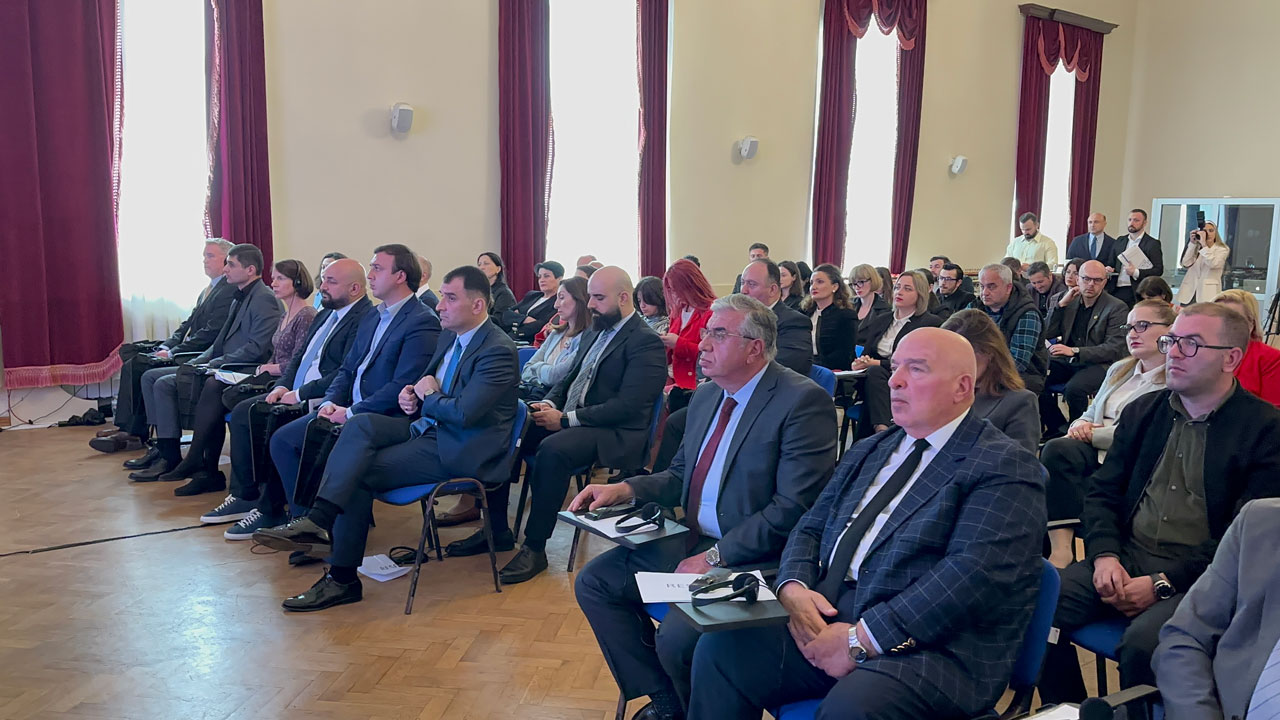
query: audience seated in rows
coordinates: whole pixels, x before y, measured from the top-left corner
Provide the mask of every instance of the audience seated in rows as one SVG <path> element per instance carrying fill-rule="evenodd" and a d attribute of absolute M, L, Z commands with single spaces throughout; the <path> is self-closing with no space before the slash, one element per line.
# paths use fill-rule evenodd
<path fill-rule="evenodd" d="M 1102 263 L 1090 259 L 1081 266 L 1078 297 L 1071 298 L 1070 292 L 1060 302 L 1060 311 L 1052 312 L 1044 334 L 1052 343 L 1048 349 L 1050 360 L 1046 386 L 1064 386 L 1063 395 L 1072 417 L 1079 417 L 1087 409 L 1089 398 L 1097 392 L 1110 365 L 1125 356 L 1125 334 L 1122 329 L 1127 311 L 1126 305 L 1104 291 L 1108 273 Z M 1043 393 L 1040 402 L 1042 420 L 1048 437 L 1059 437 L 1065 434 L 1067 421 L 1059 409 L 1057 400 L 1051 393 Z"/>
<path fill-rule="evenodd" d="M 224 324 L 211 345 L 188 363 L 192 366 L 204 365 L 215 369 L 227 365 L 247 364 L 251 368 L 270 359 L 272 350 L 271 340 L 283 311 L 273 292 L 261 280 L 263 257 L 261 251 L 251 244 L 235 245 L 228 253 L 226 260 L 226 283 L 235 290 L 233 303 Z M 147 468 L 137 470 L 130 474 L 130 479 L 137 481 L 153 481 L 177 467 L 181 461 L 180 444 L 181 434 L 177 372 L 158 376 L 148 389 L 145 374 L 143 386 L 147 416 L 155 428 L 157 457 Z M 220 384 L 205 390 L 214 394 L 207 403 L 220 403 Z M 222 444 L 218 442 L 211 462 L 215 470 Z M 208 467 L 210 463 L 202 458 L 200 467 Z M 182 477 L 167 477 L 174 480 Z"/>
<path fill-rule="evenodd" d="M 231 442 L 231 464 L 230 493 L 223 502 L 200 518 L 205 523 L 236 523 L 223 533 L 227 540 L 249 540 L 257 529 L 284 524 L 288 519 L 287 507 L 293 498 L 286 496 L 283 481 L 269 457 L 254 452 L 254 443 L 269 442 L 265 415 L 277 406 L 289 406 L 321 401 L 339 373 L 346 358 L 351 355 L 366 314 L 376 314 L 366 292 L 366 270 L 358 261 L 342 258 L 329 264 L 323 272 L 319 291 L 323 310 L 316 315 L 300 348 L 268 393 L 244 398 L 232 410 L 229 422 Z"/>
<path fill-rule="evenodd" d="M 702 573 L 717 568 L 776 563 L 792 527 L 811 506 L 831 474 L 835 461 L 836 417 L 829 395 L 811 381 L 774 361 L 776 317 L 764 304 L 740 293 L 716 300 L 700 344 L 706 381 L 697 389 L 687 410 L 691 431 L 668 469 L 651 475 L 640 475 L 612 485 L 590 485 L 569 504 L 572 510 L 603 507 L 631 500 L 683 508 L 691 530 L 689 543 L 649 543 L 634 551 L 619 547 L 592 560 L 577 577 L 574 591 L 617 682 L 627 699 L 649 696 L 648 718 L 683 718 L 690 693 L 690 668 L 699 633 L 680 619 L 662 624 L 657 634 L 644 611 L 634 576 L 636 571 Z M 751 288 L 753 273 L 769 260 L 756 260 L 743 272 L 743 291 Z"/>
<path fill-rule="evenodd" d="M 952 315 L 940 326 L 964 337 L 972 347 L 976 361 L 975 396 L 972 412 L 974 417 L 986 419 L 998 430 L 1034 454 L 1038 451 L 1041 433 L 1037 405 L 1037 395 L 1027 389 L 1016 369 L 1005 339 L 991 318 L 981 310 L 965 309 Z"/>
<path fill-rule="evenodd" d="M 1169 330 L 1176 316 L 1171 307 L 1158 301 L 1140 301 L 1128 314 L 1124 329 L 1129 355 L 1110 366 L 1100 387 L 1085 412 L 1071 423 L 1065 436 L 1049 440 L 1041 451 L 1041 460 L 1050 475 L 1046 491 L 1049 521 L 1079 519 L 1089 477 L 1099 468 L 1113 442 L 1119 417 L 1126 406 L 1138 397 L 1165 389 L 1165 355 L 1158 346 L 1158 338 Z M 1050 530 L 1051 562 L 1060 569 L 1074 560 L 1074 531 L 1069 528 Z"/>
<path fill-rule="evenodd" d="M 807 287 L 802 279 L 798 265 L 792 261 L 787 260 L 778 263 L 780 278 L 781 297 L 783 302 L 793 310 L 799 310 L 802 302 L 807 293 Z"/>
<path fill-rule="evenodd" d="M 564 274 L 564 268 L 560 263 L 553 261 L 546 261 L 535 265 L 534 271 L 537 289 L 529 291 L 515 306 L 505 311 L 501 316 L 499 326 L 517 341 L 532 342 L 539 331 L 543 329 L 555 313 L 554 307 L 560 280 Z"/>
<path fill-rule="evenodd" d="M 668 331 L 659 336 L 666 350 L 673 385 L 668 395 L 667 409 L 672 412 L 685 406 L 698 381 L 697 365 L 700 333 L 711 313 L 710 307 L 715 298 L 715 293 L 700 268 L 689 261 L 681 259 L 672 264 L 664 275 L 662 283 L 670 318 Z"/>
<path fill-rule="evenodd" d="M 766 244 L 757 242 L 750 245 L 748 249 L 748 257 L 749 261 L 754 261 L 760 259 L 769 259 L 769 249 Z M 731 293 L 736 294 L 741 293 L 742 278 L 740 274 L 736 279 Z"/>
<path fill-rule="evenodd" d="M 852 363 L 852 369 L 865 371 L 858 384 L 863 398 L 863 407 L 860 423 L 861 433 L 880 432 L 887 428 L 892 421 L 890 378 L 893 372 L 890 361 L 899 343 L 910 333 L 918 328 L 940 326 L 940 319 L 928 313 L 929 284 L 922 274 L 914 272 L 905 272 L 896 279 L 892 297 L 892 312 L 876 315 L 862 327 L 859 336 L 864 344 L 864 352 Z"/>
<path fill-rule="evenodd" d="M 666 360 L 662 342 L 635 310 L 632 280 L 620 268 L 609 266 L 596 271 L 588 281 L 588 303 L 595 325 L 581 340 L 575 367 L 540 401 L 530 405 L 533 424 L 526 430 L 521 452 L 531 460 L 524 482 L 529 483 L 532 499 L 522 547 L 499 573 L 503 584 L 526 582 L 547 568 L 545 545 L 555 526 L 557 513 L 563 505 L 572 473 L 596 463 L 617 469 L 642 468 L 647 458 L 641 457 L 648 443 L 651 411 L 662 390 L 666 375 Z M 513 549 L 515 539 L 507 524 L 510 483 L 505 483 L 487 493 L 496 545 L 501 550 Z M 488 551 L 483 531 L 448 545 L 450 556 L 473 555 Z M 518 477 L 518 467 L 512 469 L 512 481 Z"/>
<path fill-rule="evenodd" d="M 810 294 L 801 305 L 801 311 L 810 316 L 814 364 L 834 370 L 844 370 L 850 368 L 854 358 L 858 335 L 859 322 L 857 312 L 851 303 L 849 290 L 836 265 L 823 264 L 815 268 L 810 284 Z"/>
<path fill-rule="evenodd" d="M 1251 293 L 1240 289 L 1233 289 L 1222 292 L 1213 299 L 1215 303 L 1222 304 L 1241 314 L 1251 326 L 1251 336 L 1244 357 L 1236 371 L 1236 378 L 1243 388 L 1274 405 L 1280 405 L 1280 351 L 1262 342 L 1260 308 L 1255 296 Z"/>
<path fill-rule="evenodd" d="M 1052 296 L 1045 314 L 1046 323 L 1054 312 L 1059 312 L 1064 304 L 1064 298 L 1074 299 L 1079 295 L 1079 270 L 1084 261 L 1077 259 L 1068 259 L 1063 267 L 1062 278 L 1065 289 Z"/>
<path fill-rule="evenodd" d="M 587 281 L 581 278 L 573 277 L 560 280 L 554 303 L 555 314 L 549 326 L 551 332 L 521 369 L 520 398 L 527 401 L 539 400 L 573 368 L 582 336 L 592 322 L 588 308 Z"/>
<path fill-rule="evenodd" d="M 237 289 L 225 281 L 226 255 L 233 245 L 224 239 L 212 238 L 205 241 L 202 256 L 204 273 L 211 281 L 202 289 L 191 313 L 153 352 L 140 352 L 141 347 L 132 344 L 121 349 L 123 363 L 120 375 L 120 385 L 115 405 L 114 426 L 98 433 L 89 443 L 91 448 L 105 453 L 141 449 L 150 436 L 151 423 L 145 409 L 145 399 L 160 377 L 175 374 L 174 356 L 203 352 L 212 344 L 225 323 Z M 126 469 L 145 469 L 159 457 L 153 444 L 148 450 L 146 463 L 126 461 Z"/>
<path fill-rule="evenodd" d="M 973 293 L 964 289 L 965 281 L 972 288 L 972 282 L 965 276 L 963 268 L 953 263 L 948 262 L 939 269 L 936 295 L 938 299 L 937 309 L 933 312 L 940 318 L 945 319 L 957 312 L 975 306 L 977 299 Z"/>
<path fill-rule="evenodd" d="M 1041 574 L 1039 543 L 1044 531 L 1043 471 L 1032 454 L 971 413 L 976 373 L 974 354 L 959 334 L 924 327 L 909 334 L 895 351 L 892 382 L 895 430 L 861 440 L 845 456 L 813 507 L 802 516 L 783 548 L 776 592 L 791 618 L 788 625 L 704 634 L 697 642 L 691 669 L 690 720 L 759 718 L 763 710 L 797 700 L 823 697 L 817 718 L 885 718 L 974 717 L 991 708 L 1006 688 L 1017 648 L 1032 613 Z"/>
<path fill-rule="evenodd" d="M 492 485 L 504 482 L 508 469 L 505 463 L 518 401 L 514 392 L 519 378 L 516 346 L 489 317 L 490 283 L 481 270 L 463 266 L 444 276 L 438 307 L 443 328 L 425 375 L 398 392 L 396 413 L 360 413 L 347 423 L 330 456 L 314 505 L 308 513 L 280 527 L 258 530 L 254 540 L 274 549 L 330 555 L 330 569 L 307 591 L 283 601 L 284 610 L 312 611 L 362 600 L 362 588 L 356 572 L 363 560 L 375 494 L 396 488 L 444 482 L 460 477 L 475 478 Z"/>
<path fill-rule="evenodd" d="M 1058 642 L 1050 645 L 1039 689 L 1045 703 L 1078 702 L 1086 698 L 1076 651 L 1068 640 L 1074 631 L 1090 622 L 1110 618 L 1130 619 L 1118 649 L 1121 687 L 1155 683 L 1150 664 L 1160 627 L 1172 615 L 1189 588 L 1202 575 L 1238 508 L 1247 500 L 1280 495 L 1280 410 L 1240 388 L 1233 375 L 1249 343 L 1251 328 L 1240 314 L 1214 303 L 1201 303 L 1184 308 L 1159 344 L 1166 355 L 1166 389 L 1131 400 L 1120 416 L 1111 446 L 1101 467 L 1090 479 L 1081 516 L 1087 559 L 1061 570 L 1062 586 L 1053 625 L 1061 631 Z M 1087 262 L 1081 278 L 1093 275 Z"/>
<path fill-rule="evenodd" d="M 1056 264 L 1059 256 L 1056 243 L 1049 237 L 1040 232 L 1038 215 L 1027 211 L 1018 217 L 1018 221 L 1022 234 L 1013 238 L 1007 246 L 1006 255 L 1020 263 L 1020 271 L 1025 273 L 1031 264 L 1038 261 L 1047 263 Z"/>
<path fill-rule="evenodd" d="M 490 314 L 492 319 L 501 326 L 501 320 L 505 312 L 514 308 L 517 304 L 513 293 L 505 280 L 505 265 L 501 256 L 494 252 L 483 252 L 477 258 L 476 266 L 480 269 L 490 281 L 492 301 L 490 308 Z"/>
<path fill-rule="evenodd" d="M 1005 338 L 1016 368 L 1027 389 L 1039 395 L 1043 390 L 1049 365 L 1048 352 L 1045 346 L 1045 322 L 1037 310 L 1030 291 L 1013 281 L 1013 271 L 1004 264 L 992 264 L 983 267 L 979 274 L 979 286 L 981 301 L 976 307 L 983 310 L 995 323 Z"/>
<path fill-rule="evenodd" d="M 1030 266 L 1027 272 L 1028 285 L 1026 289 L 1034 301 L 1037 310 L 1042 318 L 1046 318 L 1054 298 L 1067 290 L 1065 283 L 1055 275 L 1049 265 L 1043 262 L 1037 261 Z"/>
<path fill-rule="evenodd" d="M 420 301 L 435 313 L 438 302 L 438 298 L 434 292 L 429 288 L 429 282 L 433 273 L 433 265 L 425 256 L 418 255 L 421 272 L 420 286 L 416 294 Z"/>
<path fill-rule="evenodd" d="M 1167 720 L 1201 720 L 1205 718 L 1274 718 L 1280 709 L 1280 593 L 1275 592 L 1280 578 L 1275 558 L 1280 555 L 1280 499 L 1256 499 L 1245 504 L 1226 531 L 1209 566 L 1189 590 L 1162 630 L 1152 663 Z"/>

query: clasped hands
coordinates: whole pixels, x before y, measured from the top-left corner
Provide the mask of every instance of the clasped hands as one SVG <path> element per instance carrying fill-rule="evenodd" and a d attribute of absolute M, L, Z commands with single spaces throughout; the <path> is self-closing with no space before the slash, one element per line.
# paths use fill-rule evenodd
<path fill-rule="evenodd" d="M 1155 604 L 1154 580 L 1149 576 L 1131 577 L 1116 557 L 1100 557 L 1094 561 L 1093 584 L 1102 601 L 1112 606 L 1127 617 L 1133 618 Z"/>
<path fill-rule="evenodd" d="M 822 594 L 806 588 L 798 582 L 788 582 L 779 589 L 778 598 L 790 616 L 787 627 L 802 654 L 810 664 L 834 678 L 841 678 L 853 671 L 857 666 L 849 656 L 849 629 L 854 626 L 845 622 L 828 623 L 828 618 L 834 618 L 838 612 Z M 859 629 L 859 637 L 869 657 L 875 655 L 874 650 Z"/>

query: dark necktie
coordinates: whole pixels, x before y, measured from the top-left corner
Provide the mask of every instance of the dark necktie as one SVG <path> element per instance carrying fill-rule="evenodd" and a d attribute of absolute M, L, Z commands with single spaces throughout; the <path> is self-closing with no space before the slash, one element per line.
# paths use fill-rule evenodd
<path fill-rule="evenodd" d="M 703 491 L 708 474 L 729 421 L 737 402 L 731 397 L 726 397 L 722 403 L 716 425 L 699 458 L 691 476 L 687 504 L 687 523 L 691 531 L 690 536 L 696 539 L 700 534 L 697 519 L 702 500 Z"/>
<path fill-rule="evenodd" d="M 1096 235 L 1090 235 L 1090 247 L 1091 257 L 1095 260 L 1098 256 L 1098 251 L 1097 244 L 1098 240 Z"/>
<path fill-rule="evenodd" d="M 820 593 L 834 606 L 849 570 L 857 547 L 878 516 L 901 491 L 918 467 L 924 453 L 930 446 L 926 439 L 918 439 L 913 445 L 913 449 L 903 463 L 880 489 L 864 506 L 858 513 L 841 538 L 826 573 L 819 582 L 816 591 Z"/>

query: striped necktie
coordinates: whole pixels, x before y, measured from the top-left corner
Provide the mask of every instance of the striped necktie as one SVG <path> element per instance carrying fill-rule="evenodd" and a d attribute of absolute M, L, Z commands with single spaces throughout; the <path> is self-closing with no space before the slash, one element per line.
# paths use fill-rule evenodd
<path fill-rule="evenodd" d="M 1280 641 L 1274 646 L 1260 675 L 1252 696 L 1247 714 L 1248 720 L 1275 720 L 1280 718 Z"/>
<path fill-rule="evenodd" d="M 583 361 L 578 373 L 570 385 L 566 398 L 565 412 L 571 412 L 581 407 L 585 401 L 585 396 L 593 380 L 599 360 L 613 333 L 613 329 L 611 328 L 600 333 L 596 341 L 592 345 Z"/>

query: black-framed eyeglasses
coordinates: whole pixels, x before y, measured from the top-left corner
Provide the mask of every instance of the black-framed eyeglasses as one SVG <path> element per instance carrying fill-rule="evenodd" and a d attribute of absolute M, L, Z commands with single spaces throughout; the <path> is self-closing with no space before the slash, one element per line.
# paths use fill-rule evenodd
<path fill-rule="evenodd" d="M 1156 321 L 1138 321 L 1131 324 L 1126 323 L 1120 326 L 1121 330 L 1126 333 L 1134 329 L 1139 334 L 1144 334 L 1152 325 L 1158 325 L 1168 327 L 1171 323 L 1160 322 Z"/>
<path fill-rule="evenodd" d="M 863 278 L 862 280 L 854 280 L 849 283 L 853 287 L 859 288 L 865 285 L 871 281 Z"/>
<path fill-rule="evenodd" d="M 1167 354 L 1172 347 L 1176 343 L 1181 354 L 1188 358 L 1195 357 L 1200 348 L 1223 350 L 1232 350 L 1235 346 L 1210 345 L 1199 342 L 1192 338 L 1167 334 L 1160 337 L 1157 342 L 1157 346 L 1161 353 Z"/>
<path fill-rule="evenodd" d="M 1098 278 L 1081 275 L 1079 275 L 1080 282 L 1085 283 L 1099 284 L 1107 282 L 1107 277 Z"/>
<path fill-rule="evenodd" d="M 736 337 L 746 339 L 753 339 L 746 335 L 730 332 L 724 328 L 704 328 L 700 329 L 700 338 L 705 340 L 708 336 L 712 337 L 714 342 L 719 343 L 724 342 L 727 337 Z"/>
<path fill-rule="evenodd" d="M 941 282 L 952 283 L 956 283 L 960 282 L 960 278 L 953 278 L 945 276 L 941 276 L 940 279 Z"/>

